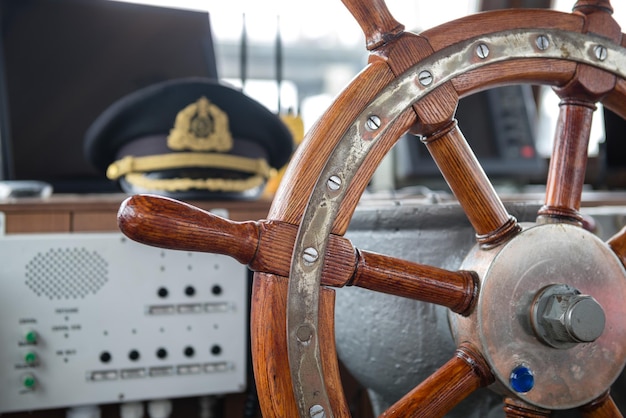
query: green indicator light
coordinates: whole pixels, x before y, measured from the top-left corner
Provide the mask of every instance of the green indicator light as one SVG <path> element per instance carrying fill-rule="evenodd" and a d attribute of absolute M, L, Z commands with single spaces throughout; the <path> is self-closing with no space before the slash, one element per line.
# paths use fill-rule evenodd
<path fill-rule="evenodd" d="M 33 389 L 36 383 L 35 377 L 32 375 L 25 375 L 23 378 L 23 386 L 28 389 Z"/>
<path fill-rule="evenodd" d="M 30 344 L 35 344 L 37 341 L 37 335 L 36 331 L 31 331 L 33 330 L 29 331 L 25 334 L 25 341 Z"/>
<path fill-rule="evenodd" d="M 37 360 L 37 356 L 35 352 L 28 352 L 24 355 L 24 359 L 25 363 L 30 364 L 34 364 Z"/>

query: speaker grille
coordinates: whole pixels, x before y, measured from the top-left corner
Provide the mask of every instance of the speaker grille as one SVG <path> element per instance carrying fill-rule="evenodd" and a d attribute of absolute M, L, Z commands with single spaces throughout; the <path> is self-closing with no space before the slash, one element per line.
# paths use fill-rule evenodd
<path fill-rule="evenodd" d="M 72 299 L 83 298 L 88 295 L 97 293 L 108 280 L 108 262 L 95 251 L 90 251 L 84 248 L 53 248 L 44 253 L 38 253 L 25 267 L 25 284 L 38 296 L 47 297 L 52 300 L 57 299 Z"/>

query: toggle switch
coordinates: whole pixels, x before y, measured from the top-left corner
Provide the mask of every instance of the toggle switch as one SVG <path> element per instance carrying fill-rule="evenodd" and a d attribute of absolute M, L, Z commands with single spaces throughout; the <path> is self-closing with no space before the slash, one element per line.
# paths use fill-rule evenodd
<path fill-rule="evenodd" d="M 36 364 L 38 359 L 37 354 L 33 351 L 29 351 L 25 353 L 23 357 L 24 362 L 28 365 L 34 365 Z"/>
<path fill-rule="evenodd" d="M 28 344 L 33 344 L 31 345 L 37 344 L 38 339 L 38 335 L 36 331 L 32 330 L 28 330 L 24 335 L 24 342 Z"/>
<path fill-rule="evenodd" d="M 23 388 L 31 390 L 35 388 L 36 384 L 36 379 L 34 375 L 29 373 L 22 376 L 22 384 Z"/>

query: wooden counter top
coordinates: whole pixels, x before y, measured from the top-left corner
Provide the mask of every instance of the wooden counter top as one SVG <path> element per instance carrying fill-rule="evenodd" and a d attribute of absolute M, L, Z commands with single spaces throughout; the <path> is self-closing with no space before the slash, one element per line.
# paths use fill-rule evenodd
<path fill-rule="evenodd" d="M 0 210 L 5 216 L 5 233 L 88 232 L 117 231 L 117 212 L 121 203 L 129 195 L 123 194 L 105 194 L 63 195 L 51 195 L 47 198 L 16 198 L 0 200 Z M 189 203 L 207 210 L 218 209 L 228 211 L 228 218 L 238 221 L 264 219 L 267 215 L 271 202 L 268 198 L 251 201 L 189 201 Z"/>

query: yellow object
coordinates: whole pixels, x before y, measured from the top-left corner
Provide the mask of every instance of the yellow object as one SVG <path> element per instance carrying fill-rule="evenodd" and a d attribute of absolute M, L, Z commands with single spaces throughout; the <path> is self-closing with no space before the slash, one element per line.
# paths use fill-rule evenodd
<path fill-rule="evenodd" d="M 304 126 L 302 118 L 298 115 L 294 115 L 293 112 L 288 112 L 290 113 L 284 115 L 280 115 L 280 117 L 284 124 L 285 124 L 292 135 L 294 142 L 296 146 L 302 142 L 304 135 Z"/>
<path fill-rule="evenodd" d="M 304 126 L 302 118 L 290 111 L 288 114 L 279 115 L 281 119 L 291 133 L 296 148 L 301 143 L 304 137 Z M 281 181 L 287 166 L 287 164 L 280 169 L 275 177 L 270 178 L 264 190 L 263 195 L 265 197 L 270 197 L 274 195 Z"/>

